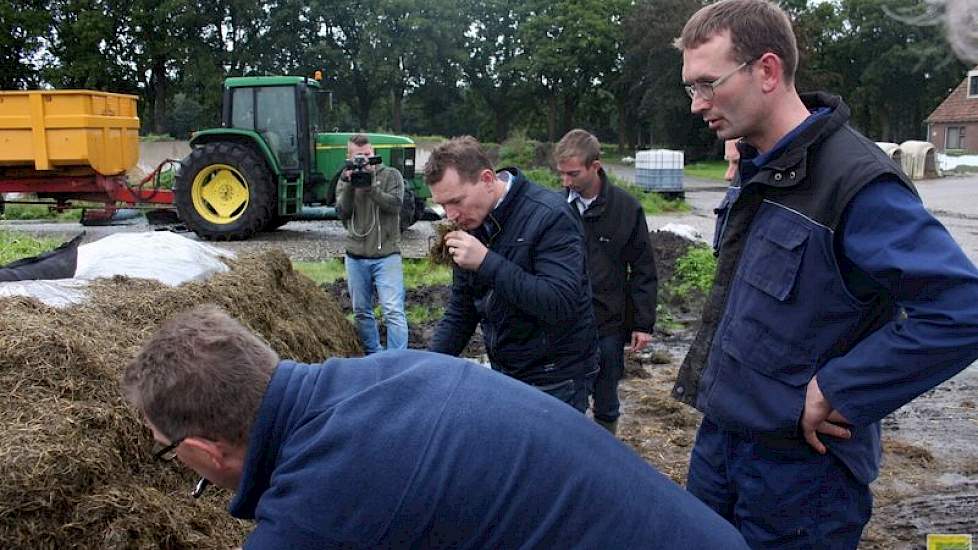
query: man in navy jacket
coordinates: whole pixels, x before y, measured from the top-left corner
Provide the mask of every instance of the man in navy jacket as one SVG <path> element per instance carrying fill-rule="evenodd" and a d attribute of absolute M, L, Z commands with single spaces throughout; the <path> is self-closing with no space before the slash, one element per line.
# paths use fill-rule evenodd
<path fill-rule="evenodd" d="M 446 217 L 461 228 L 447 234 L 444 241 L 455 263 L 451 298 L 429 349 L 454 356 L 461 353 L 479 323 L 492 368 L 551 394 L 584 413 L 598 368 L 597 334 L 585 257 L 586 250 L 581 222 L 559 195 L 530 182 L 516 167 L 496 172 L 475 138 L 465 137 L 446 141 L 433 150 L 424 172 L 434 200 L 445 208 Z"/>
<path fill-rule="evenodd" d="M 407 548 L 747 548 L 734 528 L 605 432 L 557 400 L 516 381 L 463 360 L 421 351 L 393 351 L 356 359 L 332 359 L 319 366 L 283 361 L 262 341 L 214 306 L 203 306 L 176 316 L 154 335 L 124 373 L 123 386 L 127 399 L 139 410 L 163 449 L 214 483 L 237 492 L 229 507 L 233 516 L 258 522 L 243 546 L 247 549 Z"/>
<path fill-rule="evenodd" d="M 777 5 L 766 0 L 722 0 L 699 10 L 687 23 L 677 44 L 683 52 L 683 77 L 693 110 L 723 139 L 739 138 L 740 168 L 719 209 L 715 242 L 718 264 L 714 286 L 704 310 L 703 323 L 680 370 L 673 396 L 705 413 L 691 456 L 687 488 L 737 526 L 753 548 L 856 548 L 873 507 L 869 485 L 879 473 L 882 418 L 962 370 L 978 357 L 978 271 L 940 223 L 924 208 L 911 182 L 882 151 L 848 124 L 849 110 L 841 98 L 823 93 L 798 94 L 794 82 L 798 53 L 790 19 Z"/>

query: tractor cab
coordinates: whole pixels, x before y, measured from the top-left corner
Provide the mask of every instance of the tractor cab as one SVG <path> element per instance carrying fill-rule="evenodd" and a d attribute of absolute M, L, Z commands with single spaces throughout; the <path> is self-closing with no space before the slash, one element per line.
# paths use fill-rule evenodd
<path fill-rule="evenodd" d="M 335 182 L 345 159 L 347 134 L 325 132 L 326 105 L 330 97 L 317 80 L 304 77 L 277 76 L 273 77 L 232 77 L 225 80 L 221 127 L 196 132 L 190 140 L 191 154 L 182 160 L 174 189 L 174 200 L 180 217 L 187 226 L 203 238 L 225 240 L 247 239 L 257 232 L 272 230 L 292 220 L 335 219 Z M 404 204 L 401 215 L 401 226 L 405 229 L 424 216 L 431 217 L 424 203 L 431 193 L 414 171 L 415 144 L 407 137 L 368 134 L 384 163 L 400 170 L 405 180 Z"/>
<path fill-rule="evenodd" d="M 320 98 L 325 97 L 317 81 L 300 77 L 244 77 L 226 79 L 222 118 L 223 127 L 256 132 L 266 143 L 281 172 L 291 174 L 302 172 L 308 182 L 316 171 L 315 160 L 314 137 L 323 130 Z"/>

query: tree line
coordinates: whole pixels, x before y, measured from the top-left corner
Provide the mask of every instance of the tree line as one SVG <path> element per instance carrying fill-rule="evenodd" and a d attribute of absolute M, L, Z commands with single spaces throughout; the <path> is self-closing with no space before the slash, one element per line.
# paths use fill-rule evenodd
<path fill-rule="evenodd" d="M 325 69 L 325 86 L 335 92 L 336 102 L 331 124 L 342 130 L 387 130 L 399 133 L 447 135 L 471 134 L 498 143 L 515 133 L 552 142 L 572 127 L 585 127 L 624 149 L 652 146 L 683 148 L 692 157 L 718 153 L 720 144 L 702 122 L 689 114 L 689 101 L 680 87 L 681 55 L 671 44 L 690 15 L 703 5 L 702 0 L 98 0 L 8 0 L 0 5 L 0 89 L 19 89 L 43 87 L 92 89 L 138 94 L 144 131 L 185 137 L 190 131 L 219 124 L 222 80 L 229 76 L 308 74 Z M 925 137 L 924 119 L 964 76 L 967 68 L 952 55 L 939 26 L 911 25 L 906 18 L 927 9 L 926 0 L 781 0 L 795 22 L 801 56 L 797 83 L 800 91 L 821 89 L 842 95 L 852 108 L 854 125 L 881 142 Z"/>

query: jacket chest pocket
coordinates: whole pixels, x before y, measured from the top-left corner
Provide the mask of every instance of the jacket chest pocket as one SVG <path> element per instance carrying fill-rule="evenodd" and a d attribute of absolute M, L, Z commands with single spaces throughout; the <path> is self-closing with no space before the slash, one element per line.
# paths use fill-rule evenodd
<path fill-rule="evenodd" d="M 773 378 L 793 386 L 805 385 L 814 373 L 815 363 L 811 317 L 818 297 L 796 295 L 811 229 L 778 215 L 761 220 L 752 233 L 744 250 L 739 271 L 730 295 L 727 326 L 723 329 L 722 348 L 740 363 Z"/>
<path fill-rule="evenodd" d="M 791 222 L 778 217 L 774 217 L 756 230 L 750 239 L 743 254 L 740 271 L 741 276 L 745 282 L 780 302 L 786 301 L 795 285 L 804 257 L 806 243 L 810 235 L 810 230 L 806 227 Z"/>

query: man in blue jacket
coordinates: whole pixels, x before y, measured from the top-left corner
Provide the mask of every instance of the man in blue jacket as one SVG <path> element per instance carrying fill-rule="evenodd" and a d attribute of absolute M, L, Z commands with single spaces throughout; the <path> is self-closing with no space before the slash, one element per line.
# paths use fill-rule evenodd
<path fill-rule="evenodd" d="M 559 195 L 530 182 L 516 167 L 496 171 L 475 138 L 465 137 L 446 141 L 433 150 L 424 171 L 434 201 L 444 206 L 446 217 L 460 227 L 445 236 L 445 243 L 455 263 L 451 299 L 430 345 L 432 351 L 459 356 L 480 323 L 491 367 L 552 395 L 585 412 L 598 368 L 597 334 L 585 259 L 586 251 L 581 222 Z"/>
<path fill-rule="evenodd" d="M 705 413 L 692 453 L 687 488 L 738 527 L 753 548 L 855 548 L 873 507 L 869 484 L 878 476 L 881 454 L 880 419 L 963 369 L 978 357 L 978 271 L 947 232 L 924 208 L 911 182 L 877 146 L 848 125 L 849 109 L 840 98 L 823 93 L 798 95 L 793 82 L 798 54 L 789 18 L 777 5 L 764 0 L 722 0 L 699 10 L 687 23 L 676 45 L 683 51 L 683 81 L 695 112 L 723 139 L 739 138 L 740 168 L 719 209 L 715 244 L 719 265 L 701 327 L 682 366 L 672 394 Z"/>
<path fill-rule="evenodd" d="M 393 351 L 356 359 L 332 359 L 319 366 L 280 360 L 267 345 L 213 305 L 180 314 L 162 326 L 125 371 L 123 385 L 127 399 L 139 410 L 163 449 L 212 482 L 237 492 L 229 507 L 232 516 L 257 522 L 244 545 L 246 549 L 407 548 L 747 548 L 735 528 L 644 462 L 634 452 L 560 402 L 518 382 L 463 360 L 420 351 Z"/>

